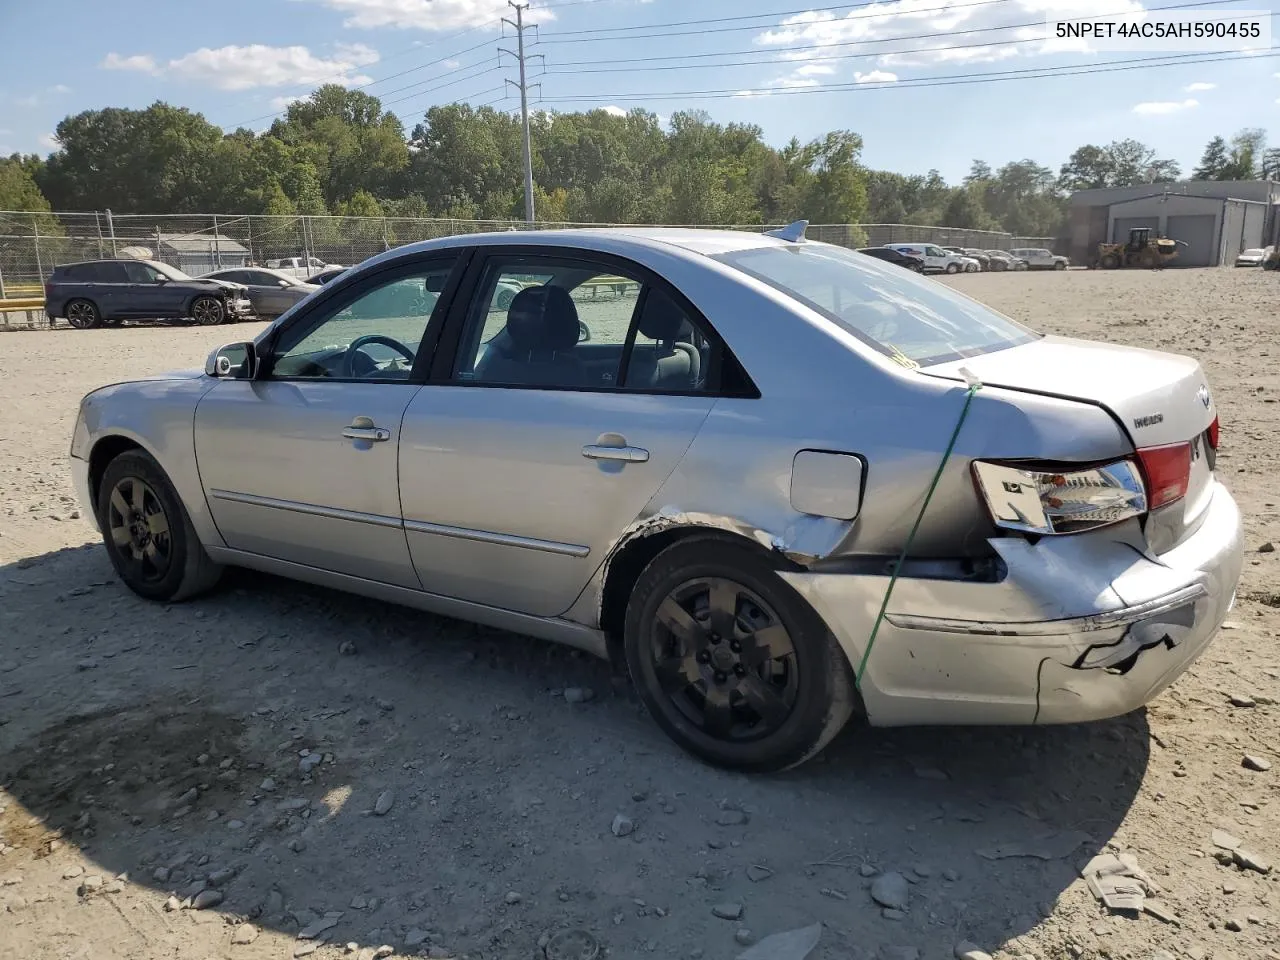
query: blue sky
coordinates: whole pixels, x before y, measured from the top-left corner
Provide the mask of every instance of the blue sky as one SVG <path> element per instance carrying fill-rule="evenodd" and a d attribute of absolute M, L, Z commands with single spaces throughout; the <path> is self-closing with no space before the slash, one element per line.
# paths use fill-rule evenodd
<path fill-rule="evenodd" d="M 920 174 L 935 166 L 952 182 L 964 175 L 975 157 L 994 165 L 1030 157 L 1056 170 L 1076 146 L 1127 137 L 1145 141 L 1190 169 L 1211 136 L 1262 126 L 1280 146 L 1280 58 L 1274 54 L 1110 72 L 957 84 L 948 78 L 1015 71 L 1082 70 L 1173 53 L 1169 48 L 1089 49 L 1079 41 L 1045 43 L 1029 25 L 1046 17 L 1093 17 L 1168 6 L 1180 0 L 906 0 L 838 6 L 828 0 L 545 0 L 533 3 L 529 16 L 538 22 L 535 107 L 557 109 L 646 107 L 664 117 L 679 109 L 704 108 L 717 120 L 753 122 L 776 144 L 838 128 L 854 129 L 865 138 L 864 161 L 877 168 Z M 514 110 L 518 105 L 503 79 L 516 76 L 513 59 L 498 56 L 498 47 L 515 48 L 509 27 L 502 41 L 495 20 L 515 14 L 503 0 L 219 0 L 213 5 L 192 0 L 0 0 L 0 37 L 7 37 L 0 72 L 0 152 L 50 152 L 55 124 L 68 113 L 109 106 L 143 107 L 158 99 L 193 108 L 229 130 L 240 123 L 260 130 L 284 104 L 322 82 L 336 80 L 380 96 L 410 129 L 428 105 L 460 99 Z M 1274 9 L 1277 1 L 1219 2 L 1182 14 L 1211 15 Z"/>

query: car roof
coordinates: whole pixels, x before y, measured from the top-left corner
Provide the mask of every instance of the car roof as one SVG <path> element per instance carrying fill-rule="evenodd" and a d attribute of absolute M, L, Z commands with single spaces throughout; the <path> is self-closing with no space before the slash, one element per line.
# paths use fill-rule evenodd
<path fill-rule="evenodd" d="M 792 242 L 753 231 L 716 229 L 628 226 L 538 230 L 518 230 L 456 235 L 418 242 L 395 248 L 374 258 L 379 261 L 396 256 L 469 245 L 524 244 L 539 246 L 570 246 L 604 252 L 628 248 L 674 247 L 709 256 L 771 246 L 792 247 Z"/>

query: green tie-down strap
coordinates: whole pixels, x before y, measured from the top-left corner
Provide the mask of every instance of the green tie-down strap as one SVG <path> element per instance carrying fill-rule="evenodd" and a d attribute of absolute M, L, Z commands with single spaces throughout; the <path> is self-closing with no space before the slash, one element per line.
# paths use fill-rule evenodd
<path fill-rule="evenodd" d="M 895 565 L 880 608 L 856 673 L 855 683 L 860 688 L 864 674 L 893 590 L 916 534 L 945 467 L 951 455 L 975 394 L 983 385 L 970 374 L 962 370 L 969 385 L 960 414 L 943 455 L 927 491 L 922 505 Z"/>

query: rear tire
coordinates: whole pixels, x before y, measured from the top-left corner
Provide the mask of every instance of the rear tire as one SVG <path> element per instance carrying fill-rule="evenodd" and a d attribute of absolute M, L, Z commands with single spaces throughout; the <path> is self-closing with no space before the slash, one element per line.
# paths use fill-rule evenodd
<path fill-rule="evenodd" d="M 192 304 L 190 310 L 191 318 L 200 326 L 211 326 L 221 324 L 225 318 L 225 310 L 223 304 L 214 297 L 206 296 L 196 297 Z"/>
<path fill-rule="evenodd" d="M 70 326 L 75 329 L 94 329 L 101 325 L 102 321 L 100 312 L 93 302 L 83 299 L 74 299 L 67 303 L 65 310 L 66 317 Z"/>
<path fill-rule="evenodd" d="M 772 564 L 753 548 L 716 537 L 694 537 L 665 548 L 642 572 L 633 590 L 625 617 L 624 644 L 628 669 L 641 698 L 656 723 L 682 748 L 714 766 L 748 772 L 774 772 L 798 766 L 819 752 L 841 730 L 853 712 L 856 696 L 849 661 L 818 614 L 776 573 Z"/>
<path fill-rule="evenodd" d="M 108 463 L 97 493 L 98 519 L 107 553 L 118 575 L 133 592 L 146 599 L 169 602 L 185 600 L 212 589 L 220 579 L 223 568 L 208 556 L 174 487 L 157 462 L 142 450 L 129 450 Z"/>
<path fill-rule="evenodd" d="M 946 265 L 945 272 L 948 274 L 956 274 L 959 270 L 959 266 L 954 263 L 949 263 Z"/>

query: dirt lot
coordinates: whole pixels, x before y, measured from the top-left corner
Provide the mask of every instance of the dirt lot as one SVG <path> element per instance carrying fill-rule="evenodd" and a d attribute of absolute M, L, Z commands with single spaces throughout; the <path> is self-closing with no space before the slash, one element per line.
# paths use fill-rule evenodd
<path fill-rule="evenodd" d="M 1223 412 L 1222 474 L 1247 512 L 1249 554 L 1240 603 L 1221 636 L 1192 671 L 1146 711 L 1082 728 L 868 732 L 851 726 L 817 762 L 784 777 L 750 779 L 709 770 L 673 748 L 607 667 L 548 644 L 254 575 L 234 575 L 216 595 L 178 607 L 144 603 L 120 587 L 75 502 L 64 466 L 76 402 L 92 386 L 148 372 L 200 364 L 210 346 L 257 329 L 140 328 L 0 334 L 0 786 L 0 956 L 29 958 L 256 958 L 370 956 L 384 943 L 403 956 L 578 960 L 589 936 L 604 957 L 736 958 L 750 939 L 821 923 L 814 960 L 948 959 L 965 939 L 1002 958 L 1280 958 L 1280 890 L 1275 873 L 1219 863 L 1211 831 L 1229 831 L 1260 860 L 1280 855 L 1280 609 L 1280 560 L 1262 545 L 1280 538 L 1273 477 L 1280 444 L 1279 278 L 1256 271 L 961 276 L 947 282 L 1045 330 L 1190 352 L 1203 358 Z M 1101 851 L 1131 852 L 1150 877 L 1163 916 L 1108 914 L 1079 877 L 1082 864 Z M 909 879 L 906 911 L 885 915 L 869 895 L 877 872 L 897 872 Z M 621 813 L 634 831 L 610 829 Z"/>

